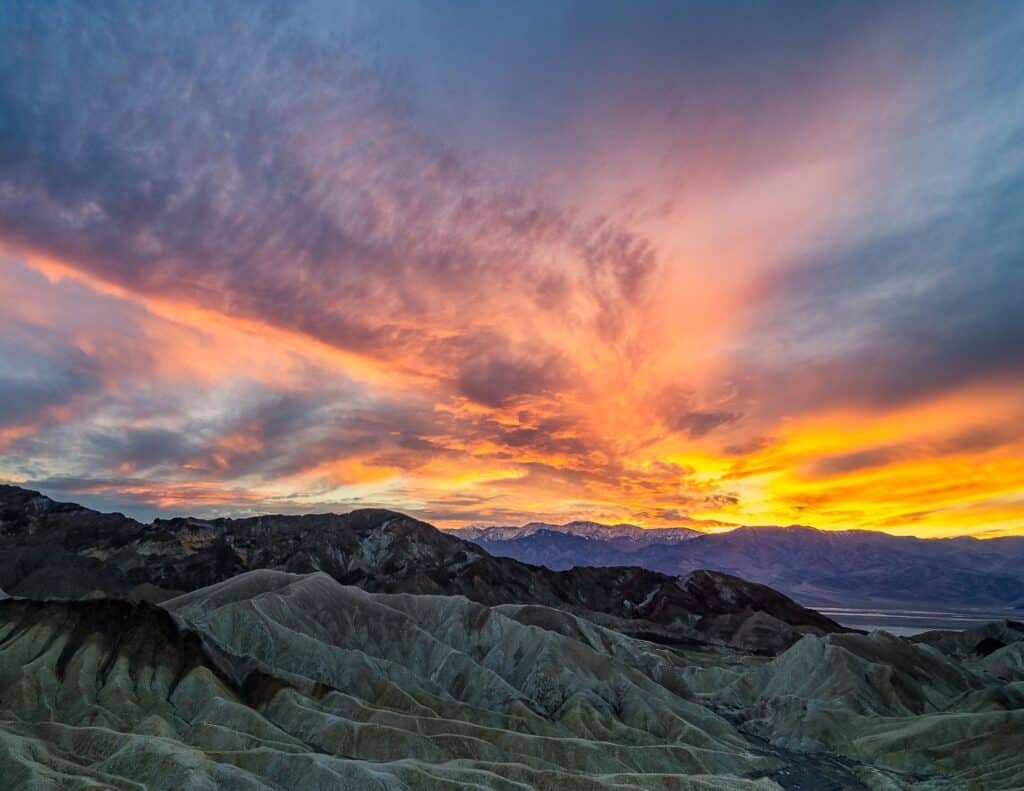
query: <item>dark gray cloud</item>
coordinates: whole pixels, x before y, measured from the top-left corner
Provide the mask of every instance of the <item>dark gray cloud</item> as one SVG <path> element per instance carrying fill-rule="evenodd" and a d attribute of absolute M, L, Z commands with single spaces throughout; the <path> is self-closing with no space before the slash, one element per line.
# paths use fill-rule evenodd
<path fill-rule="evenodd" d="M 377 59 L 380 45 L 349 29 L 344 37 L 323 37 L 298 5 L 184 3 L 145 8 L 129 3 L 110 3 L 102 12 L 66 2 L 44 10 L 31 3 L 15 3 L 0 25 L 0 236 L 73 261 L 99 275 L 143 292 L 180 296 L 214 308 L 299 330 L 334 344 L 386 357 L 402 350 L 429 351 L 432 333 L 410 326 L 433 318 L 439 304 L 522 294 L 539 306 L 558 307 L 534 286 L 567 274 L 537 254 L 548 247 L 566 251 L 579 262 L 574 291 L 594 301 L 603 330 L 615 331 L 625 306 L 639 299 L 656 260 L 647 242 L 605 219 L 581 220 L 518 188 L 478 179 L 441 143 L 412 128 L 404 100 Z"/>
<path fill-rule="evenodd" d="M 980 204 L 965 206 L 954 215 L 946 215 L 928 227 L 859 246 L 839 259 L 791 272 L 780 286 L 780 296 L 769 304 L 772 313 L 791 328 L 784 368 L 777 371 L 756 371 L 761 350 L 753 351 L 754 394 L 767 397 L 770 390 L 785 398 L 789 410 L 836 402 L 852 402 L 876 406 L 893 406 L 936 395 L 972 382 L 1021 380 L 1024 373 L 1024 220 L 1007 215 L 1006 208 L 1024 199 L 1020 185 L 1006 186 Z"/>
<path fill-rule="evenodd" d="M 1021 15 L 1010 15 L 999 32 L 986 31 L 957 63 L 960 69 L 943 91 L 922 102 L 913 123 L 928 131 L 907 130 L 893 140 L 884 157 L 894 172 L 864 199 L 864 207 L 845 230 L 821 242 L 767 279 L 746 350 L 737 364 L 744 395 L 787 412 L 844 402 L 884 408 L 909 403 L 974 383 L 1021 381 L 1024 373 L 1024 215 L 1015 209 L 1024 201 L 1024 118 L 1016 109 L 1024 99 L 1024 76 L 1018 68 L 993 72 L 994 57 L 1016 51 L 1024 25 Z"/>
<path fill-rule="evenodd" d="M 744 456 L 767 448 L 777 441 L 775 437 L 768 435 L 756 435 L 743 441 L 727 445 L 723 448 L 723 452 L 730 456 Z"/>
<path fill-rule="evenodd" d="M 176 469 L 201 449 L 199 437 L 190 436 L 187 430 L 154 428 L 132 429 L 119 428 L 111 431 L 88 431 L 83 439 L 80 460 L 84 466 L 95 464 L 97 469 L 115 469 L 124 465 L 137 472 L 143 472 L 158 467 Z"/>
<path fill-rule="evenodd" d="M 112 372 L 120 363 L 126 369 L 145 368 L 148 362 L 146 350 L 117 334 L 122 331 L 135 328 L 137 314 L 107 298 L 85 298 L 81 289 L 70 287 L 53 304 L 42 294 L 47 282 L 40 275 L 12 262 L 3 261 L 5 278 L 0 287 L 4 308 L 0 313 L 0 428 L 42 427 L 61 418 L 69 419 L 86 406 L 102 399 Z M 85 326 L 90 327 L 97 341 L 91 348 L 85 349 L 80 334 Z M 46 318 L 51 308 L 64 319 L 58 323 L 50 323 Z"/>
<path fill-rule="evenodd" d="M 677 382 L 668 385 L 663 388 L 657 400 L 657 406 L 664 424 L 669 431 L 683 433 L 692 439 L 699 439 L 717 430 L 727 428 L 739 422 L 743 416 L 739 411 L 721 406 L 707 406 L 699 404 L 695 392 L 688 387 Z M 728 399 L 726 406 L 737 399 L 733 396 Z"/>
<path fill-rule="evenodd" d="M 806 474 L 825 477 L 878 468 L 908 460 L 921 459 L 933 459 L 966 454 L 980 454 L 1008 446 L 1024 438 L 1024 425 L 1009 424 L 1002 426 L 984 426 L 942 437 L 875 446 L 851 452 L 826 456 L 808 465 Z"/>
<path fill-rule="evenodd" d="M 684 431 L 692 438 L 700 438 L 719 428 L 730 425 L 738 421 L 742 415 L 727 411 L 688 411 L 674 417 L 671 422 L 673 430 Z"/>
<path fill-rule="evenodd" d="M 78 360 L 65 360 L 26 355 L 24 349 L 6 341 L 0 343 L 0 427 L 30 424 L 48 410 L 68 404 L 77 397 L 102 390 L 103 382 L 91 365 L 82 365 L 84 355 L 80 355 Z M 11 341 L 18 336 L 12 332 Z"/>
<path fill-rule="evenodd" d="M 824 145 L 800 133 L 835 88 L 836 72 L 867 45 L 873 57 L 855 63 L 865 79 L 894 78 L 893 58 L 923 59 L 943 52 L 943 31 L 952 24 L 966 25 L 962 6 L 945 2 L 855 2 L 723 3 L 712 0 L 645 0 L 629 3 L 558 0 L 542 3 L 473 4 L 449 0 L 425 3 L 385 2 L 378 5 L 389 10 L 396 43 L 395 57 L 408 74 L 409 92 L 420 123 L 472 148 L 482 148 L 497 157 L 508 151 L 531 167 L 561 166 L 594 140 L 596 124 L 624 122 L 630 133 L 643 136 L 648 124 L 667 123 L 672 128 L 670 151 L 684 155 L 687 181 L 710 177 L 709 170 L 766 170 L 790 160 L 797 148 Z M 732 152 L 728 163 L 702 156 L 722 144 Z M 458 105 L 459 124 L 451 124 L 451 103 Z M 763 141 L 770 140 L 771 155 L 765 159 Z"/>
<path fill-rule="evenodd" d="M 872 448 L 850 453 L 836 455 L 824 458 L 810 465 L 808 472 L 815 476 L 828 476 L 837 475 L 884 466 L 908 457 L 912 451 L 910 447 L 899 445 L 893 445 Z"/>
<path fill-rule="evenodd" d="M 553 358 L 535 360 L 498 354 L 485 354 L 462 365 L 458 382 L 459 391 L 468 398 L 482 405 L 493 407 L 502 407 L 522 396 L 551 394 L 562 382 L 562 374 L 558 361 Z"/>

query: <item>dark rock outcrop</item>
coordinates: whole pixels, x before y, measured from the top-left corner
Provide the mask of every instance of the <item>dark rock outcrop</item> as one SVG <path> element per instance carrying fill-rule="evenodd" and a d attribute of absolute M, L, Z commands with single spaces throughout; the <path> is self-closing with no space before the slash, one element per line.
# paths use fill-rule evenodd
<path fill-rule="evenodd" d="M 494 557 L 480 547 L 401 514 L 381 509 L 361 509 L 350 513 L 220 519 L 174 518 L 145 525 L 120 514 L 103 514 L 72 504 L 58 503 L 27 489 L 3 485 L 0 491 L 0 588 L 12 595 L 40 598 L 77 598 L 100 595 L 157 600 L 217 583 L 253 569 L 272 569 L 295 573 L 325 572 L 340 583 L 375 592 L 462 595 L 481 604 L 538 604 L 586 613 L 626 633 L 643 633 L 666 642 L 695 638 L 726 642 L 743 631 L 744 625 L 755 614 L 767 615 L 784 626 L 766 646 L 757 642 L 757 630 L 747 630 L 740 643 L 750 648 L 776 650 L 795 641 L 801 634 L 841 631 L 843 627 L 770 589 L 711 571 L 679 578 L 636 567 L 576 568 L 559 572 L 507 558 Z"/>

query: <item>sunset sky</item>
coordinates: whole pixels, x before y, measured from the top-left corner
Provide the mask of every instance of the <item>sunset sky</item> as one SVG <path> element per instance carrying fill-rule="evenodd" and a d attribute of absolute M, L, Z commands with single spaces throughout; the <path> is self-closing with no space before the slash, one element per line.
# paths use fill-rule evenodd
<path fill-rule="evenodd" d="M 414 2 L 9 2 L 0 10 L 0 477 L 57 497 L 138 516 L 339 510 L 372 504 L 406 511 L 440 525 L 581 519 L 659 525 L 804 524 L 929 536 L 1024 534 L 1024 2 Z"/>

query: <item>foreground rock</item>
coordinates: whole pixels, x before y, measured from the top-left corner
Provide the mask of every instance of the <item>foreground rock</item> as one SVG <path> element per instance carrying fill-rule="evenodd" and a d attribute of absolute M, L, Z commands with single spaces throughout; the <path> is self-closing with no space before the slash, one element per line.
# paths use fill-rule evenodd
<path fill-rule="evenodd" d="M 739 712 L 745 732 L 761 735 L 773 745 L 805 753 L 826 751 L 842 754 L 866 766 L 900 772 L 902 786 L 935 789 L 1007 789 L 1024 787 L 1024 757 L 1020 750 L 1024 733 L 1024 624 L 1009 622 L 960 633 L 933 633 L 925 639 L 909 640 L 883 632 L 807 637 L 771 661 L 762 664 L 687 673 L 687 680 L 701 701 Z M 871 784 L 886 789 L 885 783 L 877 778 Z"/>
<path fill-rule="evenodd" d="M 676 650 L 627 637 L 564 612 L 535 605 L 484 606 L 461 597 L 371 593 L 338 583 L 326 573 L 303 575 L 259 570 L 157 605 L 116 601 L 39 602 L 11 599 L 0 602 L 0 775 L 11 788 L 108 788 L 288 789 L 776 789 L 787 771 L 808 772 L 807 763 L 745 734 L 708 704 L 698 701 L 685 680 L 693 659 Z M 816 777 L 857 784 L 854 774 L 835 766 Z"/>
<path fill-rule="evenodd" d="M 927 644 L 883 634 L 808 636 L 773 659 L 721 647 L 678 648 L 631 638 L 567 612 L 538 605 L 482 606 L 463 597 L 374 593 L 340 584 L 329 575 L 255 571 L 156 605 L 122 601 L 0 601 L 0 772 L 5 788 L 228 789 L 757 789 L 993 789 L 1021 787 L 1024 772 L 1018 744 L 1024 717 L 1023 625 L 1005 624 L 973 636 L 936 636 Z M 988 653 L 972 650 L 994 632 L 1011 641 Z"/>

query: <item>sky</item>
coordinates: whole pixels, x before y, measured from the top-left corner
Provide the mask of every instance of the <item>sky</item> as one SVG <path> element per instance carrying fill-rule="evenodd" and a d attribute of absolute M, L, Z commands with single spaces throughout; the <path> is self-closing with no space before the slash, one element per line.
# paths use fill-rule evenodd
<path fill-rule="evenodd" d="M 341 2 L 8 2 L 0 14 L 0 479 L 140 517 L 395 508 L 444 526 L 574 519 L 706 527 L 793 523 L 924 536 L 1024 534 L 1024 3 L 1011 2 L 684 2 L 377 0 Z"/>

